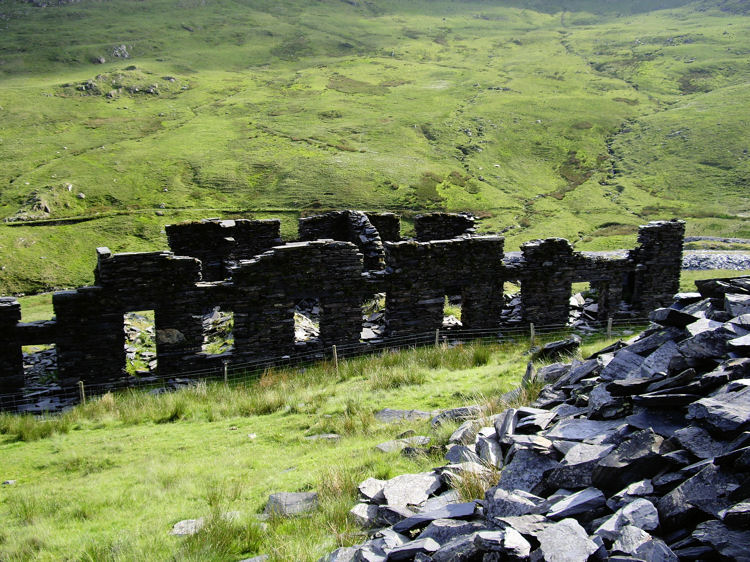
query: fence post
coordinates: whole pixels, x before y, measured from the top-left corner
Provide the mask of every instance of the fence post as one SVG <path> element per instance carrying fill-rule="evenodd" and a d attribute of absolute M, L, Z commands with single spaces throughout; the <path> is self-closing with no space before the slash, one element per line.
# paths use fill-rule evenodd
<path fill-rule="evenodd" d="M 434 344 L 436 348 L 439 346 L 439 329 L 436 329 L 435 332 L 435 342 Z"/>
<path fill-rule="evenodd" d="M 613 318 L 610 316 L 607 321 L 607 339 L 611 339 L 612 336 Z"/>
<path fill-rule="evenodd" d="M 223 360 L 223 373 L 224 383 L 228 385 L 228 367 L 229 361 L 227 360 Z"/>
<path fill-rule="evenodd" d="M 332 345 L 332 351 L 334 364 L 337 375 L 339 371 L 337 349 L 336 345 Z"/>
<path fill-rule="evenodd" d="M 534 323 L 530 323 L 529 325 L 530 329 L 530 347 L 533 347 L 535 344 L 535 328 Z"/>
<path fill-rule="evenodd" d="M 78 381 L 80 403 L 85 405 L 86 401 L 86 397 L 85 393 L 84 382 L 81 380 Z"/>

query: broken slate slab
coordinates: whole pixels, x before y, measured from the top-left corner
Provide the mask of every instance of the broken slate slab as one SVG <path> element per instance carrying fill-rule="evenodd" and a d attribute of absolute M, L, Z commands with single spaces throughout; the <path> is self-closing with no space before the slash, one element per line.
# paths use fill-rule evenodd
<path fill-rule="evenodd" d="M 269 515 L 273 514 L 285 517 L 293 516 L 314 510 L 317 506 L 318 502 L 318 494 L 314 492 L 282 492 L 271 494 L 263 512 Z"/>
<path fill-rule="evenodd" d="M 421 528 L 426 526 L 433 521 L 439 519 L 467 519 L 473 517 L 476 512 L 477 505 L 473 502 L 464 502 L 466 503 L 451 504 L 431 512 L 422 512 L 409 517 L 399 522 L 392 527 L 394 531 L 400 533 L 406 533 L 414 529 Z"/>
<path fill-rule="evenodd" d="M 202 517 L 197 519 L 189 519 L 180 521 L 174 524 L 170 534 L 177 536 L 189 536 L 197 533 L 205 524 L 205 518 Z"/>
<path fill-rule="evenodd" d="M 593 485 L 605 491 L 612 492 L 619 490 L 631 483 L 645 478 L 654 476 L 660 469 L 661 465 L 658 461 L 660 455 L 669 451 L 670 447 L 664 445 L 664 438 L 656 434 L 650 428 L 636 432 L 624 441 L 613 451 L 599 462 L 594 470 L 592 477 Z"/>
<path fill-rule="evenodd" d="M 708 465 L 696 475 L 686 480 L 664 496 L 657 503 L 661 523 L 669 528 L 678 528 L 690 519 L 706 514 L 717 518 L 720 511 L 729 507 L 730 503 L 727 497 L 730 485 L 735 484 L 734 479 L 713 465 Z"/>
<path fill-rule="evenodd" d="M 349 512 L 352 517 L 357 523 L 359 525 L 364 528 L 376 527 L 378 523 L 378 506 L 373 504 L 359 503 L 352 508 Z"/>
<path fill-rule="evenodd" d="M 419 534 L 418 538 L 431 538 L 442 545 L 448 542 L 458 536 L 471 534 L 483 529 L 484 527 L 481 523 L 473 521 L 458 520 L 452 519 L 438 519 L 433 521 Z"/>
<path fill-rule="evenodd" d="M 698 421 L 709 429 L 720 434 L 733 432 L 737 431 L 750 424 L 750 388 L 732 393 L 728 393 L 715 397 L 709 397 L 698 400 L 689 405 L 687 418 Z"/>
<path fill-rule="evenodd" d="M 420 553 L 429 555 L 440 549 L 440 545 L 436 541 L 430 538 L 424 538 L 422 539 L 418 539 L 397 547 L 388 552 L 387 561 L 413 560 L 416 555 Z"/>
<path fill-rule="evenodd" d="M 545 472 L 557 466 L 558 462 L 551 457 L 529 450 L 521 450 L 516 453 L 510 463 L 502 470 L 498 485 L 503 488 L 510 490 L 522 490 L 530 493 L 534 488 L 542 482 Z"/>
<path fill-rule="evenodd" d="M 441 485 L 441 480 L 439 476 L 433 472 L 428 473 L 408 474 L 401 475 L 386 481 L 383 491 L 387 504 L 391 506 L 397 506 L 418 505 L 427 500 L 429 496 L 439 489 Z"/>
<path fill-rule="evenodd" d="M 478 463 L 481 462 L 480 457 L 474 452 L 473 447 L 469 447 L 464 445 L 452 445 L 445 454 L 445 459 L 454 464 L 466 462 L 474 462 Z"/>
<path fill-rule="evenodd" d="M 679 328 L 684 328 L 688 325 L 697 320 L 696 316 L 671 308 L 657 308 L 649 314 L 649 320 L 663 326 L 671 326 Z"/>
<path fill-rule="evenodd" d="M 478 438 L 475 446 L 478 456 L 483 462 L 496 467 L 501 467 L 503 462 L 503 454 L 500 446 L 496 439 L 492 438 L 483 438 Z"/>
<path fill-rule="evenodd" d="M 438 427 L 444 423 L 449 421 L 466 420 L 478 418 L 481 414 L 482 411 L 480 406 L 476 405 L 472 405 L 445 410 L 434 416 L 431 422 L 432 427 L 434 428 Z"/>
<path fill-rule="evenodd" d="M 376 503 L 385 503 L 385 498 L 383 491 L 386 481 L 370 477 L 358 485 L 358 489 L 362 497 Z"/>
<path fill-rule="evenodd" d="M 386 408 L 377 412 L 374 415 L 377 420 L 383 423 L 394 423 L 404 421 L 410 421 L 428 419 L 432 417 L 433 413 L 417 410 L 401 410 Z"/>
<path fill-rule="evenodd" d="M 614 358 L 602 371 L 600 375 L 601 379 L 605 381 L 610 381 L 631 378 L 639 378 L 641 367 L 644 361 L 644 357 L 632 352 L 628 349 L 619 350 Z"/>
<path fill-rule="evenodd" d="M 693 533 L 693 537 L 702 543 L 710 545 L 715 551 L 730 560 L 750 560 L 750 530 L 737 530 L 731 529 L 719 521 L 708 521 L 698 525 Z"/>
<path fill-rule="evenodd" d="M 540 549 L 545 561 L 550 562 L 579 562 L 583 560 L 587 560 L 589 556 L 598 550 L 599 546 L 589 538 L 584 528 L 574 519 L 564 519 L 557 523 L 549 526 L 538 534 L 537 538 L 540 544 Z"/>
<path fill-rule="evenodd" d="M 546 515 L 552 519 L 561 519 L 595 511 L 605 505 L 606 499 L 603 493 L 597 488 L 591 487 L 569 495 L 552 505 Z"/>
<path fill-rule="evenodd" d="M 493 519 L 499 517 L 512 517 L 533 514 L 540 514 L 547 509 L 547 501 L 543 498 L 522 490 L 507 490 L 499 486 L 497 486 L 488 490 L 485 494 L 485 514 L 488 519 Z"/>
<path fill-rule="evenodd" d="M 569 449 L 558 466 L 545 474 L 545 478 L 552 487 L 574 489 L 585 488 L 591 486 L 593 472 L 599 461 L 612 451 L 614 445 L 595 445 L 583 443 L 578 443 Z"/>
<path fill-rule="evenodd" d="M 701 459 L 710 459 L 722 455 L 725 451 L 726 445 L 713 439 L 707 431 L 695 425 L 692 425 L 676 431 L 672 437 L 683 447 Z"/>
<path fill-rule="evenodd" d="M 480 551 L 500 553 L 503 558 L 507 558 L 511 560 L 522 560 L 529 556 L 531 549 L 531 545 L 519 532 L 512 528 L 507 528 L 503 530 L 491 530 L 481 531 L 475 534 L 474 543 Z"/>
<path fill-rule="evenodd" d="M 612 431 L 622 423 L 620 420 L 602 420 L 602 421 L 583 419 L 563 419 L 556 424 L 549 430 L 544 435 L 547 439 L 558 440 L 583 441 Z"/>

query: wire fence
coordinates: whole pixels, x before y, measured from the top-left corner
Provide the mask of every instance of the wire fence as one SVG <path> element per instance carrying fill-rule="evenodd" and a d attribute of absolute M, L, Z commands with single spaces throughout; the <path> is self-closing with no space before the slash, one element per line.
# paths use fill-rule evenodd
<path fill-rule="evenodd" d="M 133 390 L 160 392 L 175 390 L 204 381 L 222 381 L 231 386 L 253 381 L 270 370 L 286 368 L 301 368 L 328 361 L 337 368 L 340 361 L 378 353 L 434 346 L 452 347 L 470 342 L 526 345 L 530 349 L 545 342 L 578 334 L 584 342 L 597 338 L 630 336 L 648 324 L 648 318 L 639 318 L 611 319 L 605 322 L 589 322 L 583 326 L 518 324 L 500 329 L 465 329 L 455 326 L 427 332 L 376 339 L 356 343 L 323 347 L 313 341 L 306 343 L 309 348 L 290 355 L 252 360 L 233 361 L 230 356 L 210 368 L 174 373 L 143 376 L 124 376 L 118 379 L 93 383 L 81 381 L 75 386 L 50 385 L 48 389 L 12 394 L 0 394 L 0 410 L 13 412 L 44 413 L 59 411 L 97 396 L 116 391 Z"/>

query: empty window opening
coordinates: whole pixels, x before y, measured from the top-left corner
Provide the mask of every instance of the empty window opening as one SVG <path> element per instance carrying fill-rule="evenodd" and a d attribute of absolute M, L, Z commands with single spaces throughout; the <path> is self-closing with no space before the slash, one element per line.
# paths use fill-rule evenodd
<path fill-rule="evenodd" d="M 24 378 L 26 387 L 32 387 L 36 385 L 46 385 L 58 381 L 57 360 L 57 352 L 55 344 L 42 344 L 38 345 L 22 346 L 23 358 Z"/>
<path fill-rule="evenodd" d="M 385 309 L 386 293 L 376 293 L 362 303 L 362 319 L 363 323 L 360 338 L 364 341 L 374 340 L 383 337 L 386 330 Z"/>
<path fill-rule="evenodd" d="M 571 324 L 576 325 L 580 323 L 591 322 L 596 321 L 598 316 L 598 295 L 589 282 L 581 282 L 572 284 L 572 296 L 570 297 L 569 320 Z"/>
<path fill-rule="evenodd" d="M 294 310 L 294 322 L 295 342 L 309 342 L 318 340 L 320 332 L 320 323 L 321 307 L 319 299 L 315 298 L 300 299 L 295 305 Z"/>
<path fill-rule="evenodd" d="M 131 375 L 142 376 L 153 374 L 157 371 L 157 360 L 154 319 L 155 315 L 153 310 L 125 313 L 124 318 L 126 365 L 126 372 Z"/>
<path fill-rule="evenodd" d="M 462 299 L 460 295 L 446 295 L 444 299 L 443 314 L 443 327 L 449 328 L 450 327 L 458 327 L 462 326 L 461 319 L 461 311 Z"/>
<path fill-rule="evenodd" d="M 504 297 L 503 309 L 501 313 L 501 319 L 504 324 L 516 322 L 520 322 L 522 318 L 521 287 L 520 281 L 507 281 L 503 283 L 503 299 Z"/>
<path fill-rule="evenodd" d="M 211 355 L 217 355 L 229 352 L 234 348 L 234 313 L 231 311 L 226 311 L 217 306 L 209 313 L 203 316 L 203 330 L 204 338 L 202 346 L 202 352 Z"/>

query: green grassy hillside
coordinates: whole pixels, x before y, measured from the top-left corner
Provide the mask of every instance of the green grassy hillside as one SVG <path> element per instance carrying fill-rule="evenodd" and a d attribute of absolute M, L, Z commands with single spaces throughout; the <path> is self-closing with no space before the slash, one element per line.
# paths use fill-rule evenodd
<path fill-rule="evenodd" d="M 286 235 L 292 235 L 299 212 L 346 207 L 414 212 L 431 209 L 470 210 L 481 213 L 487 230 L 507 229 L 508 247 L 534 237 L 566 236 L 580 248 L 601 249 L 632 245 L 637 224 L 654 218 L 687 217 L 688 233 L 750 237 L 748 98 L 750 94 L 750 19 L 743 1 L 590 2 L 513 2 L 384 1 L 136 0 L 85 1 L 42 8 L 19 0 L 5 0 L 0 11 L 0 218 L 10 221 L 0 226 L 0 293 L 32 291 L 92 282 L 93 247 L 107 244 L 116 251 L 164 248 L 163 224 L 190 218 L 240 214 L 282 218 Z M 36 221 L 75 217 L 93 218 L 85 222 L 32 224 Z"/>

